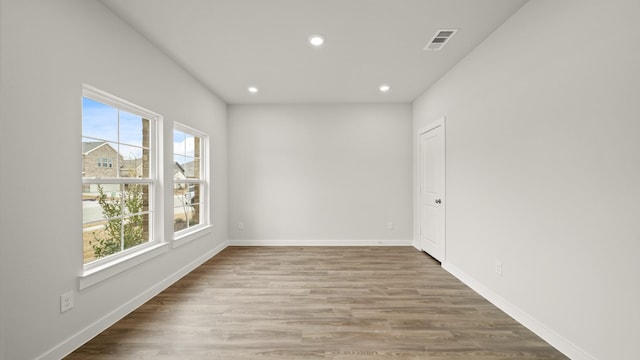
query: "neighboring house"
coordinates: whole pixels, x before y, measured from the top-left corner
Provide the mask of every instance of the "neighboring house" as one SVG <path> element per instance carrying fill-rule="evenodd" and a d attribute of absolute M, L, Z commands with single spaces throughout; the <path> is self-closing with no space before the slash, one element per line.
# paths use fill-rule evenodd
<path fill-rule="evenodd" d="M 188 196 L 189 192 L 188 192 L 186 184 L 178 182 L 187 178 L 185 171 L 185 167 L 181 166 L 179 162 L 174 162 L 173 169 L 173 177 L 174 181 L 179 181 L 174 183 L 174 195 L 183 196 L 187 197 L 187 202 L 191 199 Z"/>
<path fill-rule="evenodd" d="M 142 159 L 134 159 L 130 160 L 123 160 L 120 171 L 120 177 L 134 177 L 138 178 L 142 177 L 143 173 L 143 164 Z"/>
<path fill-rule="evenodd" d="M 199 178 L 200 174 L 196 173 L 196 170 L 199 170 L 199 167 L 196 167 L 196 163 L 192 160 L 181 165 L 184 170 L 185 178 Z"/>
<path fill-rule="evenodd" d="M 117 167 L 124 163 L 123 157 L 110 145 L 105 142 L 83 142 L 83 166 L 82 173 L 83 177 L 92 178 L 112 178 L 118 175 Z M 85 184 L 83 187 L 83 192 L 87 198 L 95 198 L 98 193 L 98 184 Z M 115 193 L 119 191 L 119 185 L 115 184 L 103 186 L 104 191 L 108 193 L 114 193 L 110 196 L 116 196 Z"/>
<path fill-rule="evenodd" d="M 181 180 L 186 179 L 185 170 L 178 162 L 174 162 L 173 171 L 173 176 L 174 180 Z"/>
<path fill-rule="evenodd" d="M 187 162 L 180 165 L 184 171 L 184 174 L 185 178 L 192 178 L 193 171 L 194 165 L 193 161 L 189 162 Z"/>
<path fill-rule="evenodd" d="M 117 164 L 123 164 L 123 158 L 112 146 L 105 142 L 83 142 L 83 166 L 82 173 L 83 177 L 93 178 L 117 177 Z"/>
<path fill-rule="evenodd" d="M 173 170 L 174 176 L 174 195 L 178 195 L 180 199 L 184 199 L 182 204 L 191 204 L 196 196 L 196 186 L 192 184 L 187 186 L 187 183 L 181 183 L 180 180 L 186 179 L 193 174 L 194 162 L 192 161 L 181 165 L 179 162 L 174 162 Z"/>

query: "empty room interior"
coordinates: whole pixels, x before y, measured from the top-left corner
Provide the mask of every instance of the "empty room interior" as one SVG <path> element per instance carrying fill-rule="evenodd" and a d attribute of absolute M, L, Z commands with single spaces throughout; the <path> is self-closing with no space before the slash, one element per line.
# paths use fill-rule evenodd
<path fill-rule="evenodd" d="M 0 0 L 0 292 L 0 360 L 99 359 L 551 359 L 620 360 L 640 358 L 640 3 L 636 0 L 58 0 Z"/>

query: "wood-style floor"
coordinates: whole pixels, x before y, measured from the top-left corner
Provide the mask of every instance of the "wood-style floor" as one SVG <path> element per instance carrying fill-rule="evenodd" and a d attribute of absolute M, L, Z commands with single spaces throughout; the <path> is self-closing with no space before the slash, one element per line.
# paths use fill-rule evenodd
<path fill-rule="evenodd" d="M 565 359 L 567 358 L 442 269 L 433 259 L 411 247 L 229 247 L 209 261 L 71 354 L 66 359 L 209 359 L 213 360 L 300 359 L 423 359 L 441 360 L 470 359 Z"/>

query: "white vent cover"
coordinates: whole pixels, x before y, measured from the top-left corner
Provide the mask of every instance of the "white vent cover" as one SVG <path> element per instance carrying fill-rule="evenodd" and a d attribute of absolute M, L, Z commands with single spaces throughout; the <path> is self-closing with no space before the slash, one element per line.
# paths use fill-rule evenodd
<path fill-rule="evenodd" d="M 433 51 L 437 50 L 441 50 L 444 46 L 455 34 L 459 30 L 455 29 L 441 29 L 437 30 L 435 34 L 424 49 L 425 50 Z"/>

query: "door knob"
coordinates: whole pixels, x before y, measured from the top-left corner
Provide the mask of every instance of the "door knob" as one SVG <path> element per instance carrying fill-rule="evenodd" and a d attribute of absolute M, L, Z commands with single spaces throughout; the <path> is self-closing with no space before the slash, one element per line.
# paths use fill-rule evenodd
<path fill-rule="evenodd" d="M 435 202 L 437 204 L 441 204 L 441 199 L 436 199 Z"/>

